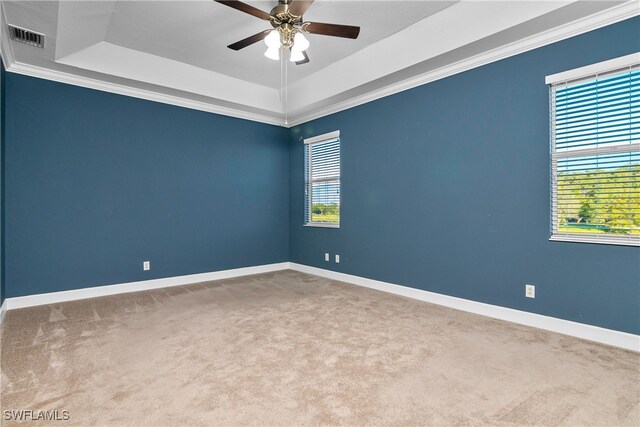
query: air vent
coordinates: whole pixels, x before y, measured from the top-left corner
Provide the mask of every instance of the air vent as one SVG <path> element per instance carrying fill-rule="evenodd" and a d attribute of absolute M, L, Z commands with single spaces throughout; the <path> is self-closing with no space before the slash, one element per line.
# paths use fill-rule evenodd
<path fill-rule="evenodd" d="M 44 48 L 44 44 L 45 36 L 42 34 L 36 33 L 32 31 L 9 25 L 9 28 L 11 39 L 20 42 L 33 46 L 41 48 Z"/>

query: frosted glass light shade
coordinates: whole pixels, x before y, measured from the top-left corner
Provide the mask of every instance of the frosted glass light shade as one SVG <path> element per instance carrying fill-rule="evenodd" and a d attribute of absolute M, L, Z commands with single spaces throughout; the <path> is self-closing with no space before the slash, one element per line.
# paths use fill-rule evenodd
<path fill-rule="evenodd" d="M 304 60 L 305 58 L 304 54 L 300 50 L 292 49 L 291 51 L 290 62 L 296 62 Z"/>
<path fill-rule="evenodd" d="M 280 59 L 279 52 L 279 47 L 269 47 L 264 54 L 267 58 L 274 60 L 278 60 Z"/>
<path fill-rule="evenodd" d="M 279 48 L 280 44 L 280 36 L 277 30 L 273 29 L 267 36 L 264 40 L 267 47 L 271 49 L 274 48 Z"/>
<path fill-rule="evenodd" d="M 295 36 L 294 37 L 294 44 L 292 49 L 295 51 L 299 51 L 300 52 L 304 51 L 308 48 L 310 44 L 309 42 L 304 36 L 301 32 L 296 32 Z"/>

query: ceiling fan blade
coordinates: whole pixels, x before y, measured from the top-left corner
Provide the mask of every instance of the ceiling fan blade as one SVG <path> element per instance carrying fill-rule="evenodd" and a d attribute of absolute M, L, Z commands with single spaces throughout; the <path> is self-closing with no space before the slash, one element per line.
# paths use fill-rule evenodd
<path fill-rule="evenodd" d="M 306 12 L 313 2 L 315 0 L 293 0 L 289 5 L 288 12 L 292 15 L 300 17 Z"/>
<path fill-rule="evenodd" d="M 249 5 L 237 0 L 213 0 L 222 4 L 235 9 L 257 17 L 264 20 L 270 20 L 271 16 L 268 13 Z"/>
<path fill-rule="evenodd" d="M 360 27 L 356 26 L 333 24 L 310 22 L 305 22 L 302 27 L 303 31 L 314 34 L 346 38 L 355 39 L 358 37 L 360 31 Z"/>
<path fill-rule="evenodd" d="M 298 65 L 302 65 L 307 63 L 310 62 L 309 58 L 306 51 L 303 51 L 304 59 L 299 61 L 296 61 L 295 64 Z"/>
<path fill-rule="evenodd" d="M 246 47 L 262 40 L 273 30 L 266 30 L 259 33 L 253 35 L 228 46 L 231 49 L 237 51 Z"/>

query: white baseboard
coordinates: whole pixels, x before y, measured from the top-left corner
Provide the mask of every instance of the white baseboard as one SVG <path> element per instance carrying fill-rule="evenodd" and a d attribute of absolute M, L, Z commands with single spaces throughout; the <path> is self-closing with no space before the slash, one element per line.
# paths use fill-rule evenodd
<path fill-rule="evenodd" d="M 634 351 L 640 352 L 640 336 L 623 332 L 532 313 L 431 292 L 409 287 L 366 278 L 290 262 L 290 268 L 297 271 L 374 289 L 414 299 L 494 318 L 593 341 Z"/>
<path fill-rule="evenodd" d="M 1 325 L 3 320 L 6 313 L 7 307 L 7 302 L 5 298 L 5 300 L 0 307 L 0 325 Z"/>
<path fill-rule="evenodd" d="M 6 298 L 0 309 L 0 324 L 8 310 L 110 295 L 176 286 L 290 269 L 377 290 L 485 316 L 572 336 L 634 351 L 640 352 L 640 336 L 632 334 L 532 313 L 445 295 L 390 283 L 289 262 L 280 263 L 189 275 L 80 289 L 19 297 Z"/>
<path fill-rule="evenodd" d="M 169 287 L 230 278 L 289 269 L 289 262 L 248 267 L 212 272 L 164 278 L 120 284 L 108 285 L 64 291 L 9 298 L 5 299 L 2 310 L 8 310 L 63 302 L 133 292 Z"/>

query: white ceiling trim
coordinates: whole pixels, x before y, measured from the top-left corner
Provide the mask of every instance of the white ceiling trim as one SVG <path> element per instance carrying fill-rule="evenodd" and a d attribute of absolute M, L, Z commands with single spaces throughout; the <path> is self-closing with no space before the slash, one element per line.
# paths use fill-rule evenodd
<path fill-rule="evenodd" d="M 290 127 L 400 92 L 462 72 L 525 52 L 636 16 L 640 14 L 636 0 L 632 0 L 624 4 L 519 41 L 406 80 L 388 85 L 380 89 L 303 114 L 289 118 L 286 124 L 281 114 L 267 115 L 216 105 L 187 98 L 100 80 L 70 73 L 52 70 L 23 63 L 16 62 L 8 38 L 5 24 L 0 30 L 0 52 L 7 71 L 64 83 L 178 106 L 233 117 L 275 125 Z"/>
<path fill-rule="evenodd" d="M 293 96 L 289 105 L 289 114 L 295 116 L 315 105 L 326 102 L 334 96 L 338 96 L 347 91 L 385 77 L 427 60 L 437 57 L 476 41 L 495 34 L 566 6 L 576 1 L 563 1 L 522 2 L 516 7 L 506 7 L 504 2 L 486 2 L 460 1 L 434 15 L 419 21 L 392 35 L 362 49 L 294 83 L 288 90 Z"/>
<path fill-rule="evenodd" d="M 174 60 L 116 45 L 103 41 L 59 59 L 57 63 L 71 66 L 100 73 L 177 90 L 198 95 L 255 108 L 259 110 L 272 111 L 276 115 L 283 114 L 283 109 L 279 97 L 279 91 L 275 89 Z M 215 89 L 211 88 L 215 81 Z"/>
<path fill-rule="evenodd" d="M 132 87 L 90 78 L 34 66 L 32 65 L 14 62 L 9 65 L 5 62 L 7 71 L 25 75 L 97 90 L 173 105 L 217 114 L 275 125 L 282 125 L 282 118 L 248 112 L 241 110 L 219 106 L 186 98 L 161 93 Z"/>
<path fill-rule="evenodd" d="M 640 14 L 637 1 L 633 0 L 611 9 L 573 22 L 516 42 L 446 66 L 412 78 L 386 86 L 380 89 L 301 115 L 289 119 L 288 128 L 382 98 L 466 71 L 547 45 L 622 21 Z"/>
<path fill-rule="evenodd" d="M 250 112 L 239 109 L 225 107 L 178 96 L 171 95 L 92 78 L 17 62 L 14 55 L 5 23 L 4 14 L 4 4 L 0 3 L 0 23 L 2 23 L 0 30 L 0 57 L 3 61 L 6 71 L 48 80 L 131 97 L 212 113 L 274 125 L 283 125 L 283 120 L 277 115 L 269 115 Z"/>

